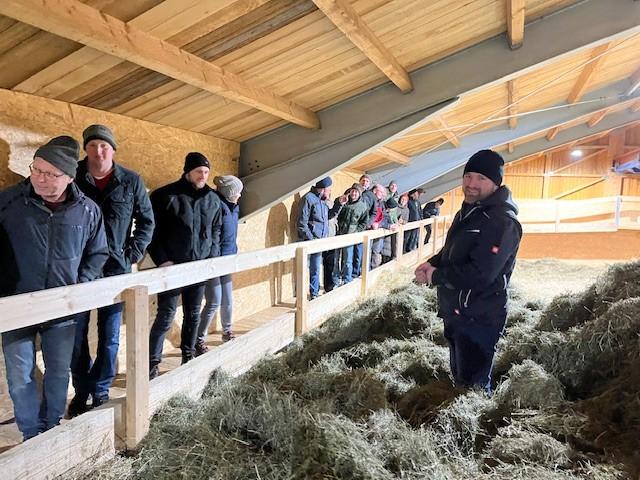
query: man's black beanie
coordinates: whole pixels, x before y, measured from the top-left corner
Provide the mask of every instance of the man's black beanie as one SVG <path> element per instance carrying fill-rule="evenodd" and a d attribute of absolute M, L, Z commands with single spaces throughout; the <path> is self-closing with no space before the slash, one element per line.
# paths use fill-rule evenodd
<path fill-rule="evenodd" d="M 490 179 L 498 186 L 502 184 L 504 172 L 504 161 L 500 154 L 491 150 L 480 150 L 470 157 L 464 169 L 464 173 L 472 172 L 481 174 Z"/>
<path fill-rule="evenodd" d="M 34 157 L 38 157 L 43 159 L 63 172 L 70 177 L 75 178 L 80 148 L 78 142 L 72 137 L 64 135 L 53 138 L 36 150 Z"/>
<path fill-rule="evenodd" d="M 201 153 L 197 152 L 191 152 L 186 155 L 184 167 L 183 171 L 185 174 L 196 168 L 203 167 L 210 168 L 210 164 L 206 156 Z"/>

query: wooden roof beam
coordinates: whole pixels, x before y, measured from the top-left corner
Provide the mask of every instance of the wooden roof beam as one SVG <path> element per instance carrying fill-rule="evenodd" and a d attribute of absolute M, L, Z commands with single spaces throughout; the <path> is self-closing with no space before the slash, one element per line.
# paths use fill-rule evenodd
<path fill-rule="evenodd" d="M 407 165 L 411 162 L 411 158 L 401 153 L 387 147 L 382 146 L 377 149 L 376 152 L 387 159 L 395 163 L 402 165 Z"/>
<path fill-rule="evenodd" d="M 603 109 L 595 114 L 589 119 L 587 123 L 589 127 L 593 127 L 603 119 L 610 111 L 610 109 Z"/>
<path fill-rule="evenodd" d="M 509 118 L 508 120 L 509 128 L 513 129 L 517 128 L 517 120 L 518 107 L 517 103 L 518 97 L 518 93 L 516 85 L 516 80 L 514 79 L 507 82 L 508 96 L 508 106 L 509 104 L 508 113 Z"/>
<path fill-rule="evenodd" d="M 590 59 L 590 62 L 585 65 L 578 78 L 567 99 L 567 102 L 571 104 L 577 102 L 585 93 L 592 77 L 604 58 L 606 52 L 610 49 L 612 42 L 608 42 L 593 49 Z"/>
<path fill-rule="evenodd" d="M 640 68 L 638 68 L 632 75 L 630 78 L 631 80 L 631 84 L 630 88 L 626 91 L 626 95 L 629 96 L 633 94 L 639 87 L 640 89 Z"/>
<path fill-rule="evenodd" d="M 633 113 L 640 111 L 640 101 L 639 101 L 635 103 L 630 107 L 630 111 Z"/>
<path fill-rule="evenodd" d="M 525 0 L 506 0 L 507 32 L 508 39 L 510 48 L 513 50 L 520 48 L 523 43 L 525 18 Z"/>
<path fill-rule="evenodd" d="M 408 73 L 398 61 L 377 37 L 352 7 L 348 0 L 313 0 L 316 5 L 338 29 L 342 31 L 351 42 L 389 78 L 404 94 L 413 90 L 413 85 Z"/>
<path fill-rule="evenodd" d="M 75 0 L 1 0 L 0 5 L 0 14 L 16 19 L 57 35 L 124 59 L 191 85 L 308 128 L 319 128 L 321 122 L 315 113 L 266 89 L 251 84 L 240 77 L 171 44 Z"/>
<path fill-rule="evenodd" d="M 456 147 L 456 148 L 460 146 L 460 141 L 458 137 L 452 132 L 451 132 L 450 128 L 446 123 L 442 117 L 437 117 L 434 121 L 439 129 L 440 129 L 442 134 L 446 137 L 448 141 Z"/>
<path fill-rule="evenodd" d="M 557 127 L 551 128 L 546 135 L 546 137 L 547 141 L 551 141 L 556 137 L 560 130 L 560 128 L 558 125 Z"/>

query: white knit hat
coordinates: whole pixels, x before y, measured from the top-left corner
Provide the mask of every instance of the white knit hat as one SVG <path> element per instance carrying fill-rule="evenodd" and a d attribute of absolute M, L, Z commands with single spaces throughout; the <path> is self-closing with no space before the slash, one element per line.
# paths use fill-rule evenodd
<path fill-rule="evenodd" d="M 222 176 L 216 176 L 213 181 L 217 189 L 224 198 L 228 200 L 232 198 L 240 195 L 243 189 L 243 185 L 242 181 L 238 178 L 234 176 L 230 175 L 226 175 Z"/>

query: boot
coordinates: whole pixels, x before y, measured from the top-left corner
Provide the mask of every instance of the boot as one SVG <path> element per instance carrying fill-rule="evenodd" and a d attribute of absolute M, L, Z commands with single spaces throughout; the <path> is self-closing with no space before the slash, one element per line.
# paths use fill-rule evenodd
<path fill-rule="evenodd" d="M 195 346 L 195 356 L 197 357 L 203 354 L 208 352 L 209 350 L 208 346 L 206 344 L 203 339 L 198 339 Z"/>

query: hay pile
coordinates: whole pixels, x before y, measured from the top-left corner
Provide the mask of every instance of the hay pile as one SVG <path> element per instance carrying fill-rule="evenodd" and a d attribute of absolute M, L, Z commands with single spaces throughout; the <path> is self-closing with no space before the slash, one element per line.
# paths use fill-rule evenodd
<path fill-rule="evenodd" d="M 278 356 L 265 360 L 237 380 L 215 374 L 199 402 L 174 397 L 156 416 L 137 456 L 118 459 L 90 472 L 75 472 L 67 478 L 116 479 L 363 479 L 595 479 L 602 480 L 635 478 L 640 470 L 640 396 L 640 264 L 616 265 L 582 294 L 559 296 L 547 306 L 511 294 L 509 326 L 499 345 L 495 373 L 496 391 L 491 397 L 482 392 L 458 390 L 451 384 L 442 324 L 435 316 L 436 303 L 434 291 L 411 283 L 382 298 L 371 299 L 330 319 L 323 327 L 303 337 Z"/>

